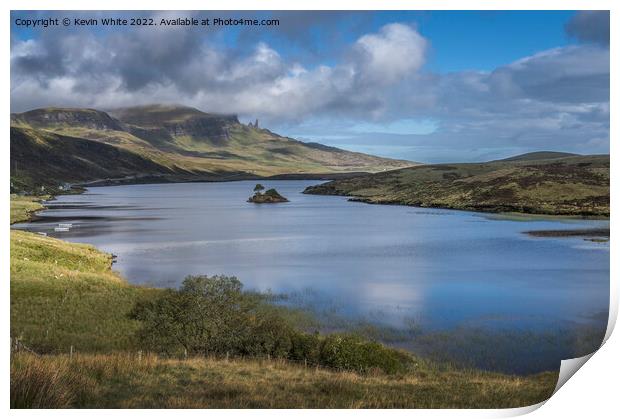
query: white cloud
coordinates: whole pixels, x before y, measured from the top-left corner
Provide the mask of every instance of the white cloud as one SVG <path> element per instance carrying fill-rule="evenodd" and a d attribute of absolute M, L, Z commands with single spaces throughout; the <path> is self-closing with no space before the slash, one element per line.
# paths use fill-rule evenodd
<path fill-rule="evenodd" d="M 397 23 L 385 25 L 377 34 L 367 34 L 358 39 L 354 46 L 357 60 L 357 64 L 361 77 L 371 83 L 384 84 L 390 84 L 398 81 L 421 68 L 424 63 L 427 46 L 427 41 L 415 30 L 409 26 Z"/>
<path fill-rule="evenodd" d="M 207 110 L 221 112 L 252 113 L 268 117 L 297 119 L 324 111 L 337 112 L 362 111 L 371 113 L 382 107 L 381 90 L 399 82 L 416 72 L 423 64 L 427 41 L 411 27 L 400 24 L 389 24 L 380 29 L 378 33 L 364 35 L 352 45 L 346 58 L 332 66 L 320 65 L 314 68 L 304 68 L 300 63 L 284 61 L 279 53 L 264 42 L 259 42 L 251 53 L 239 56 L 227 51 L 218 50 L 192 38 L 186 32 L 175 30 L 168 34 L 160 30 L 152 32 L 140 31 L 104 38 L 70 36 L 18 42 L 13 46 L 12 73 L 30 81 L 24 85 L 13 83 L 12 109 L 18 110 L 36 106 L 49 94 L 59 102 L 78 101 L 81 92 L 84 105 L 103 104 L 107 107 L 132 105 L 147 95 L 150 102 L 161 101 L 169 97 L 171 92 L 177 92 L 175 102 L 189 102 Z M 49 85 L 68 77 L 75 79 L 70 90 L 49 91 Z M 31 83 L 39 84 L 43 91 L 37 93 Z"/>
<path fill-rule="evenodd" d="M 11 105 L 13 112 L 49 105 L 106 108 L 154 103 L 181 103 L 212 112 L 237 113 L 251 119 L 257 117 L 275 129 L 291 130 L 305 138 L 334 138 L 334 145 L 358 143 L 360 147 L 381 143 L 401 154 L 408 145 L 413 150 L 433 150 L 443 157 L 450 153 L 472 155 L 475 148 L 491 154 L 496 150 L 556 149 L 580 152 L 606 152 L 609 146 L 609 49 L 604 46 L 589 44 L 552 49 L 515 61 L 490 72 L 474 71 L 437 74 L 423 70 L 429 42 L 411 26 L 393 22 L 354 41 L 337 61 L 311 67 L 288 59 L 267 43 L 258 41 L 254 47 L 243 51 L 218 48 L 193 32 L 180 30 L 123 32 L 109 37 L 86 34 L 66 36 L 58 35 L 23 41 L 13 40 L 11 47 Z M 424 135 L 414 129 L 407 135 L 403 121 L 434 121 L 434 130 Z M 367 136 L 355 129 L 363 126 L 386 129 Z M 301 128 L 310 121 L 313 128 L 304 132 Z M 415 155 L 405 155 L 414 160 L 429 160 Z"/>

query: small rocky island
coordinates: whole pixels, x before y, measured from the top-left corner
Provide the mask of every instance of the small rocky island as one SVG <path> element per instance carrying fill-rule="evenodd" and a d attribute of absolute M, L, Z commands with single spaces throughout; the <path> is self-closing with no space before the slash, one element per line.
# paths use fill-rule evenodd
<path fill-rule="evenodd" d="M 260 204 L 263 203 L 274 203 L 289 202 L 288 199 L 279 194 L 274 188 L 267 190 L 263 193 L 262 191 L 265 189 L 263 185 L 257 184 L 254 189 L 254 195 L 249 198 L 248 201 L 249 202 Z"/>

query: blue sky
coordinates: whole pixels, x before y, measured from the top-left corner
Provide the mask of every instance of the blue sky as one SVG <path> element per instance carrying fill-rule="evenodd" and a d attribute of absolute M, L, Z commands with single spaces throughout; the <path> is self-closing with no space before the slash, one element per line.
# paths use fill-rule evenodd
<path fill-rule="evenodd" d="M 429 14 L 420 20 L 419 27 L 421 33 L 431 39 L 433 50 L 429 60 L 429 67 L 436 71 L 489 70 L 543 50 L 566 45 L 577 42 L 567 36 L 563 27 L 576 12 L 536 11 L 501 11 L 495 12 L 473 11 Z"/>
<path fill-rule="evenodd" d="M 604 12 L 542 11 L 402 11 L 370 12 L 12 12 L 11 17 L 11 108 L 17 112 L 48 105 L 108 108 L 157 102 L 186 104 L 210 112 L 237 113 L 242 120 L 261 119 L 261 124 L 285 135 L 366 152 L 421 161 L 472 161 L 543 149 L 563 150 L 584 153 L 603 153 L 609 150 L 609 14 Z M 242 28 L 74 28 L 25 29 L 16 25 L 17 18 L 141 16 L 147 14 L 155 18 L 184 16 L 280 18 L 279 27 Z"/>

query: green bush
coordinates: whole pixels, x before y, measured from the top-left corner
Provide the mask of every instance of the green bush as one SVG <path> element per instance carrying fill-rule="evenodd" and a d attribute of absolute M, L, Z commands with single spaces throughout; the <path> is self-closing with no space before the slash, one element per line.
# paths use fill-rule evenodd
<path fill-rule="evenodd" d="M 348 370 L 364 373 L 379 370 L 389 374 L 406 372 L 412 363 L 411 357 L 376 342 L 369 342 L 355 335 L 329 335 L 323 338 L 318 333 L 310 334 L 294 329 L 280 308 L 269 304 L 262 294 L 243 292 L 243 285 L 235 277 L 217 276 L 188 276 L 178 291 L 168 289 L 159 298 L 137 303 L 129 316 L 141 322 L 138 337 L 144 349 L 172 355 L 181 353 L 205 355 L 222 355 L 269 356 L 294 360 L 341 370 Z"/>
<path fill-rule="evenodd" d="M 365 373 L 378 369 L 387 374 L 405 373 L 410 369 L 413 360 L 405 354 L 376 342 L 368 342 L 357 336 L 353 335 L 343 335 L 335 334 L 328 336 L 323 340 L 320 351 L 320 363 L 328 367 L 343 370 L 350 370 Z"/>
<path fill-rule="evenodd" d="M 268 355 L 278 358 L 286 358 L 290 352 L 291 346 L 291 338 L 293 330 L 289 323 L 275 310 L 268 306 L 258 307 L 256 314 L 251 316 L 250 321 L 250 326 L 244 336 L 244 340 L 237 352 L 244 355 L 255 356 Z"/>
<path fill-rule="evenodd" d="M 263 193 L 268 196 L 278 197 L 282 196 L 273 188 L 268 190 Z"/>
<path fill-rule="evenodd" d="M 312 365 L 316 365 L 320 364 L 320 354 L 321 340 L 318 333 L 310 334 L 296 331 L 291 334 L 291 348 L 288 357 L 293 360 L 300 361 L 304 361 Z"/>
<path fill-rule="evenodd" d="M 185 350 L 188 354 L 217 355 L 270 355 L 278 357 L 285 357 L 290 349 L 290 325 L 265 303 L 259 294 L 243 292 L 241 282 L 234 277 L 218 276 L 188 276 L 178 291 L 168 290 L 159 299 L 137 303 L 129 316 L 140 321 L 142 325 L 138 333 L 139 340 L 146 349 L 168 354 L 174 354 Z"/>

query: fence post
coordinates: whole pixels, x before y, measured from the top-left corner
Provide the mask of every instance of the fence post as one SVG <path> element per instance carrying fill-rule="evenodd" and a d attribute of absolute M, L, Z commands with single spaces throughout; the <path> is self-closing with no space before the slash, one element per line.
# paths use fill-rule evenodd
<path fill-rule="evenodd" d="M 74 349 L 72 344 L 70 347 L 70 359 L 74 358 L 73 357 L 73 355 Z"/>
<path fill-rule="evenodd" d="M 140 362 L 142 358 L 142 352 L 140 349 L 138 352 L 138 361 Z"/>
<path fill-rule="evenodd" d="M 185 347 L 184 352 L 184 358 L 187 358 L 188 355 L 187 350 Z"/>

